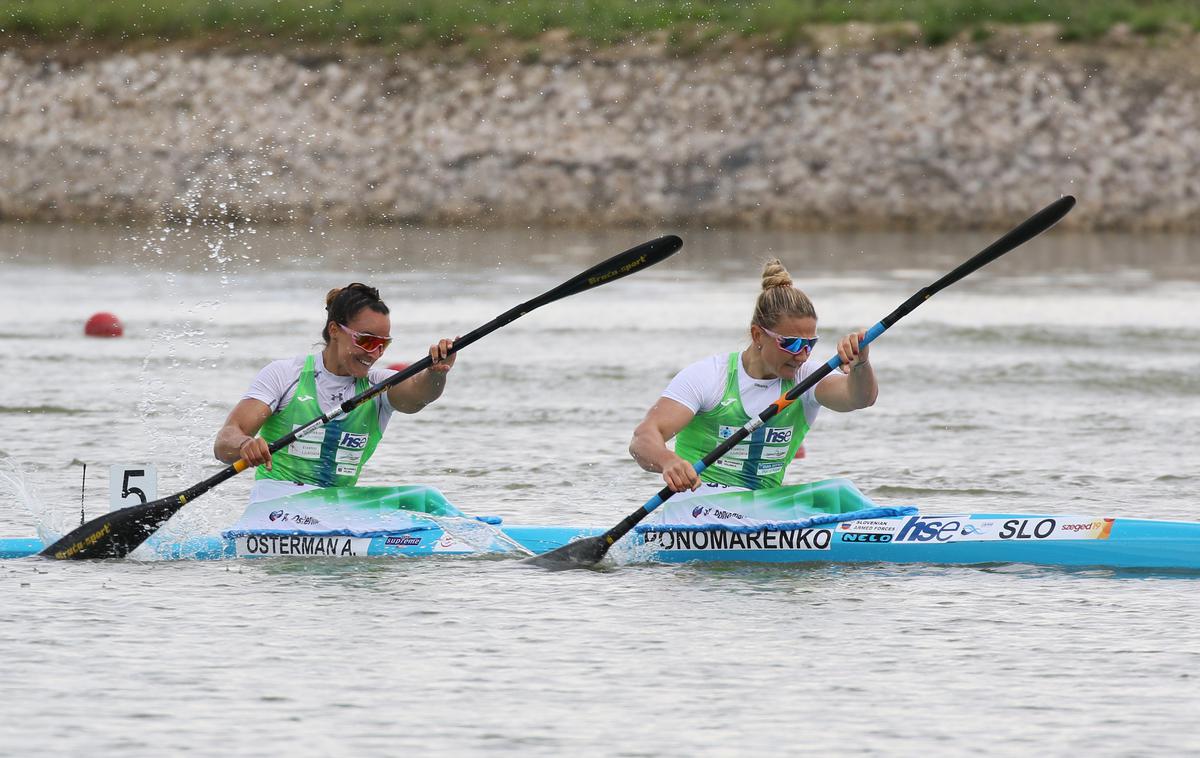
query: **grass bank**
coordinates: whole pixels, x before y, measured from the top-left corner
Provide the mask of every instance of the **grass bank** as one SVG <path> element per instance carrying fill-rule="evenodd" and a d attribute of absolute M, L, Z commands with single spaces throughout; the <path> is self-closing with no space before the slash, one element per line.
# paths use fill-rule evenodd
<path fill-rule="evenodd" d="M 1200 4 L 1194 0 L 752 0 L 741 2 L 698 0 L 173 0 L 168 2 L 140 0 L 8 0 L 0 5 L 0 36 L 11 44 L 89 42 L 116 46 L 185 40 L 229 44 L 272 46 L 284 41 L 410 48 L 463 45 L 481 46 L 498 37 L 532 42 L 550 30 L 567 30 L 574 38 L 598 44 L 614 43 L 661 31 L 678 47 L 694 47 L 728 35 L 766 39 L 785 46 L 806 41 L 805 26 L 863 22 L 873 24 L 916 23 L 924 44 L 938 45 L 965 32 L 976 38 L 987 37 L 989 26 L 1054 23 L 1065 41 L 1098 39 L 1120 24 L 1149 37 L 1172 29 L 1200 30 Z"/>

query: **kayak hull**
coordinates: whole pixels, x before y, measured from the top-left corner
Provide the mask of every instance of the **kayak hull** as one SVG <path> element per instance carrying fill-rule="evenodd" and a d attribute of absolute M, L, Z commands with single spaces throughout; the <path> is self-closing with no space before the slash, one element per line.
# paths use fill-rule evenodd
<path fill-rule="evenodd" d="M 1098 519 L 1094 535 L 1062 534 L 1063 516 L 1022 514 L 974 514 L 962 516 L 908 516 L 859 522 L 852 521 L 800 529 L 738 532 L 707 530 L 648 531 L 628 535 L 612 552 L 618 563 L 740 562 L 778 564 L 829 563 L 917 563 L 955 565 L 1015 563 L 1054 566 L 1200 570 L 1200 523 L 1122 518 Z M 148 546 L 160 560 L 217 560 L 260 557 L 327 558 L 469 556 L 482 552 L 438 526 L 418 532 L 366 537 L 265 534 L 229 538 L 217 536 L 193 538 L 178 542 L 152 541 Z M 578 539 L 601 535 L 604 529 L 520 525 L 501 527 L 504 537 L 539 555 Z M 35 556 L 44 545 L 33 538 L 0 538 L 0 559 Z"/>
<path fill-rule="evenodd" d="M 973 514 L 965 516 L 912 516 L 857 522 L 852 521 L 811 529 L 803 546 L 783 545 L 769 533 L 758 535 L 758 544 L 748 545 L 754 535 L 746 535 L 736 546 L 729 535 L 710 535 L 706 541 L 694 532 L 689 545 L 680 532 L 640 535 L 648 540 L 647 551 L 656 562 L 670 563 L 731 561 L 763 563 L 913 563 L 955 565 L 1001 564 L 1177 570 L 1200 570 L 1200 523 L 1141 519 L 1108 518 L 1092 520 L 1098 526 L 1091 536 L 1078 532 L 1065 537 L 1060 530 L 1064 523 L 1078 526 L 1081 520 L 1047 515 L 1015 514 Z"/>

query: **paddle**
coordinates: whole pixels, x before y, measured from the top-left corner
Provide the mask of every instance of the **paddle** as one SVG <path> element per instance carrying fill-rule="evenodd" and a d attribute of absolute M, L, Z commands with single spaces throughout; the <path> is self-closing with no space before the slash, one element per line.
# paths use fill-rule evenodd
<path fill-rule="evenodd" d="M 124 557 L 143 542 L 185 504 L 249 467 L 245 460 L 240 459 L 215 475 L 179 493 L 150 502 L 117 510 L 83 524 L 43 550 L 40 555 L 61 559 Z M 630 249 L 590 268 L 558 286 L 507 311 L 455 341 L 450 352 L 457 352 L 475 341 L 543 305 L 599 286 L 652 266 L 677 252 L 684 242 L 677 236 L 667 235 Z M 336 409 L 298 428 L 270 444 L 272 453 L 288 445 L 310 430 L 347 413 L 374 396 L 428 368 L 433 362 L 428 355 L 384 381 L 345 401 Z"/>
<path fill-rule="evenodd" d="M 867 345 L 890 327 L 939 291 L 951 285 L 1050 228 L 1068 213 L 1075 204 L 1074 197 L 1064 196 L 1032 216 L 988 247 L 932 284 L 920 290 L 887 316 L 868 330 L 861 344 Z M 527 558 L 523 562 L 555 570 L 589 567 L 601 560 L 612 545 L 675 493 L 669 487 L 665 487 L 641 507 L 602 535 L 579 540 L 539 556 Z M 800 397 L 840 365 L 840 359 L 836 355 L 806 378 L 694 465 L 695 472 L 700 473 L 774 416 Z"/>

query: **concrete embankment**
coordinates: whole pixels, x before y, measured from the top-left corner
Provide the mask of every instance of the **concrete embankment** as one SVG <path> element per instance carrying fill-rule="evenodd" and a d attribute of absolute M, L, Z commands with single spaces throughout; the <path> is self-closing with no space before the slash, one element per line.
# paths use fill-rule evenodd
<path fill-rule="evenodd" d="M 1067 221 L 1077 229 L 1200 229 L 1200 43 L 1193 36 L 1158 45 L 1135 39 L 1078 47 L 1025 31 L 937 48 L 876 49 L 873 44 L 825 45 L 783 53 L 749 49 L 680 58 L 649 42 L 600 52 L 544 51 L 537 59 L 450 60 L 359 52 L 335 57 L 161 49 L 137 54 L 116 53 L 73 62 L 11 50 L 0 55 L 0 219 L 83 220 L 217 215 L 263 222 L 399 222 L 501 224 L 631 224 L 690 223 L 812 229 L 1007 226 L 1063 193 L 1076 194 L 1081 204 Z"/>

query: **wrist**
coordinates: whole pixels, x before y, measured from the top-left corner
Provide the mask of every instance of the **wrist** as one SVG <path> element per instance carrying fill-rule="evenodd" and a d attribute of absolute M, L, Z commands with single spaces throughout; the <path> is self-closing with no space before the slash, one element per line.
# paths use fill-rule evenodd
<path fill-rule="evenodd" d="M 670 467 L 674 461 L 674 458 L 670 451 L 664 448 L 665 452 L 659 451 L 648 451 L 644 454 L 639 456 L 643 469 L 656 473 L 665 473 Z"/>

